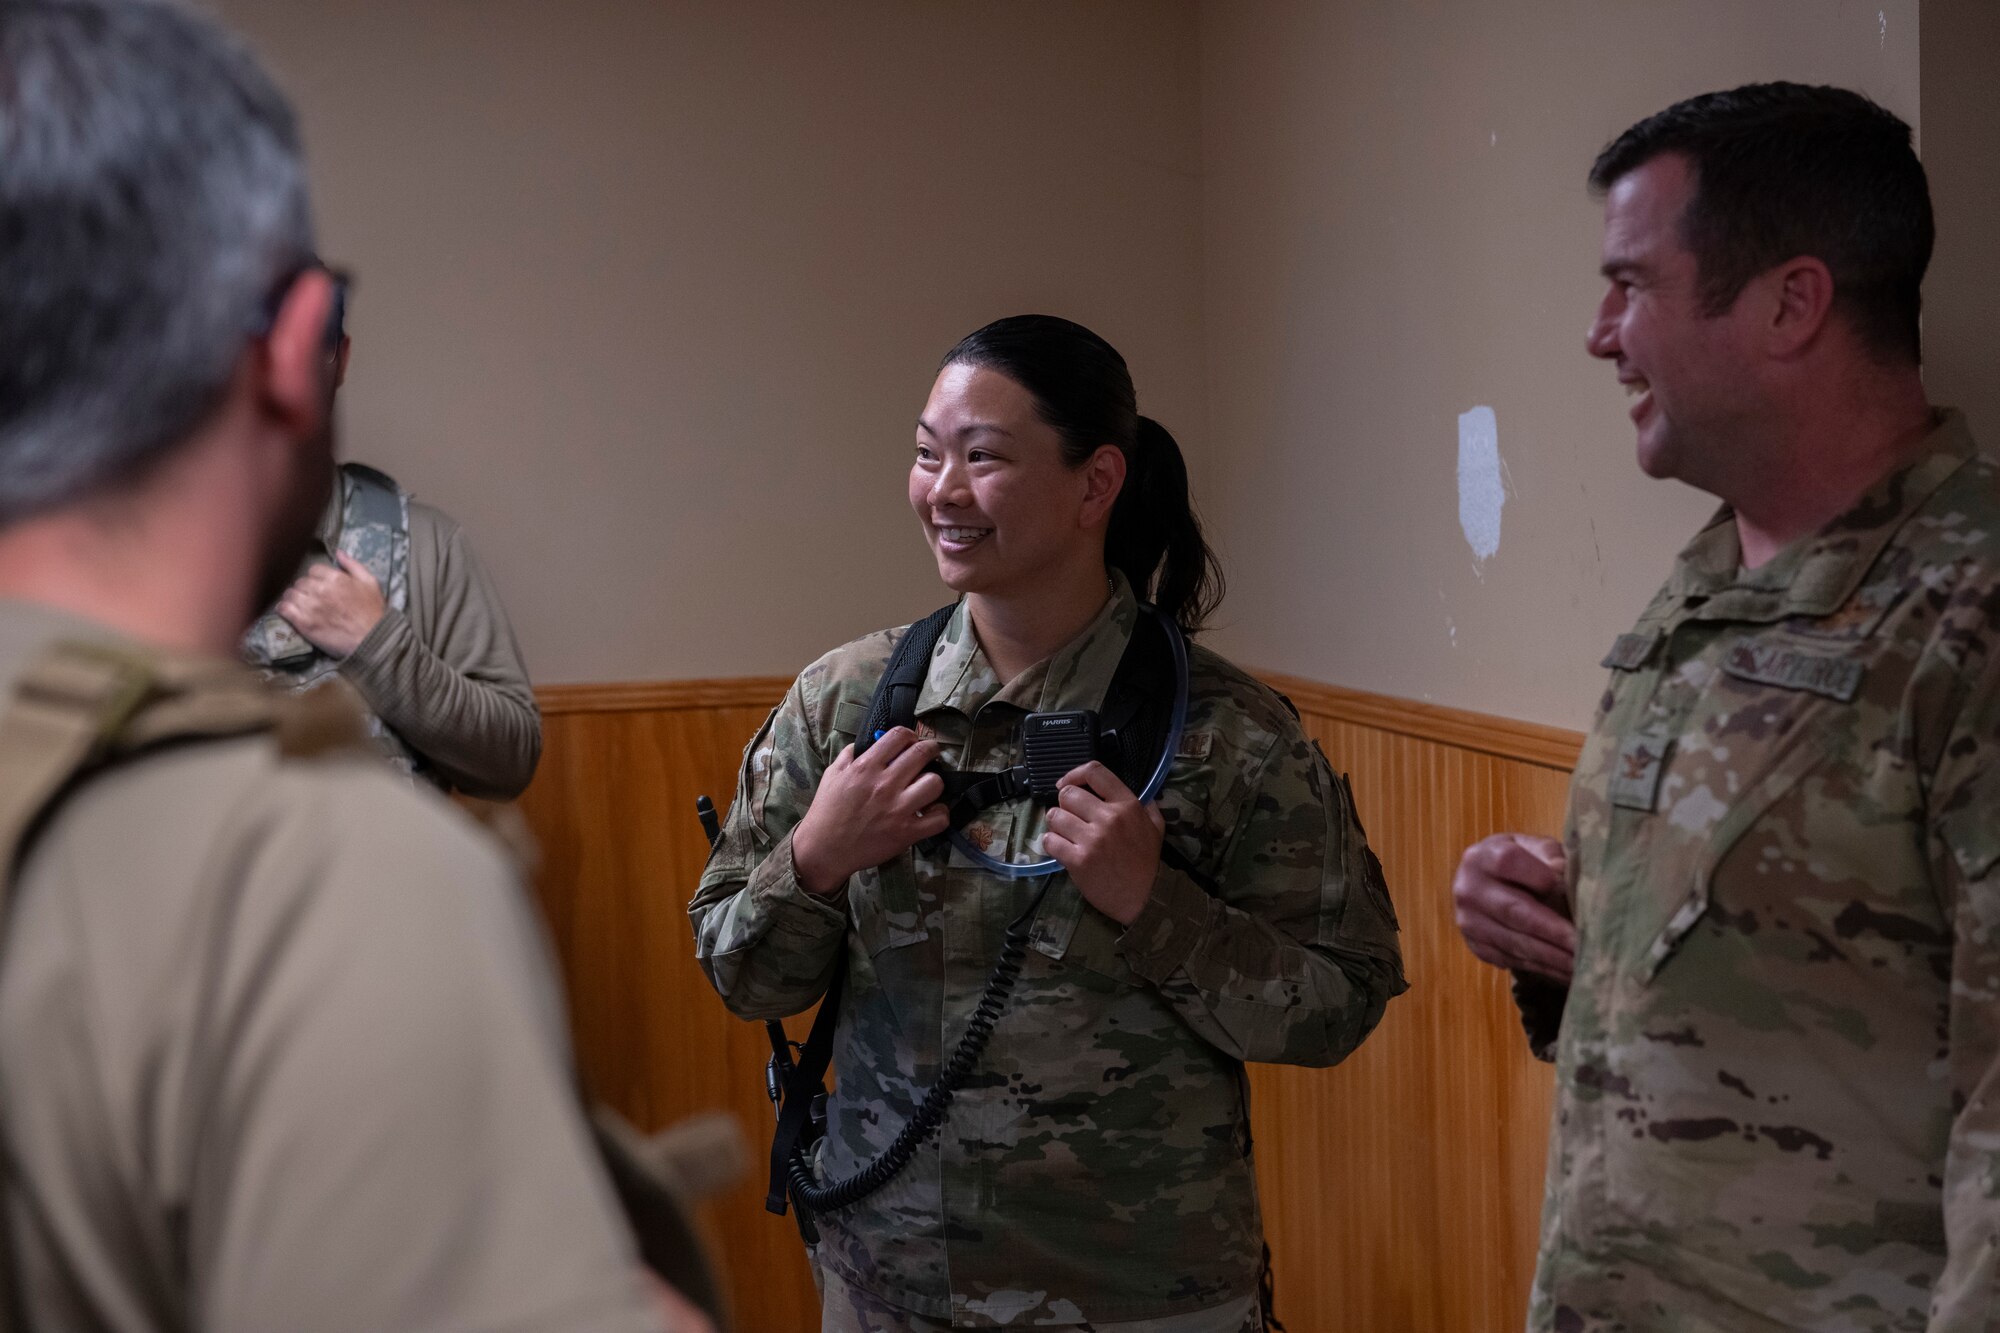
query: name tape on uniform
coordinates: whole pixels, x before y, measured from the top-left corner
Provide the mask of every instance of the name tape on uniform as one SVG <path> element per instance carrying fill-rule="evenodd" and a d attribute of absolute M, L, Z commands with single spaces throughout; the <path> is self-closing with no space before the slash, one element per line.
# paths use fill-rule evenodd
<path fill-rule="evenodd" d="M 1723 672 L 1740 679 L 1787 689 L 1808 691 L 1843 702 L 1850 702 L 1858 691 L 1864 675 L 1863 663 L 1844 656 L 1815 653 L 1775 644 L 1744 643 L 1731 647 L 1722 664 Z"/>

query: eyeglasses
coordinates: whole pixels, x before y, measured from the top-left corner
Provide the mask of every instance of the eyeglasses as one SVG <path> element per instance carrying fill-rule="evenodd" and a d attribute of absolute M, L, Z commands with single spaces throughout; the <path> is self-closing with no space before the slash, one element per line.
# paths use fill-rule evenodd
<path fill-rule="evenodd" d="M 274 287 L 250 331 L 253 337 L 263 337 L 269 334 L 284 301 L 302 276 L 309 272 L 322 271 L 328 275 L 333 288 L 331 309 L 323 340 L 324 351 L 330 356 L 336 355 L 346 335 L 344 325 L 350 293 L 354 283 L 353 274 L 347 269 L 328 265 L 315 256 L 293 267 Z"/>
<path fill-rule="evenodd" d="M 333 289 L 331 311 L 325 338 L 325 348 L 329 354 L 337 353 L 346 336 L 344 326 L 350 292 L 354 281 L 351 271 L 344 268 L 322 265 L 331 280 Z"/>

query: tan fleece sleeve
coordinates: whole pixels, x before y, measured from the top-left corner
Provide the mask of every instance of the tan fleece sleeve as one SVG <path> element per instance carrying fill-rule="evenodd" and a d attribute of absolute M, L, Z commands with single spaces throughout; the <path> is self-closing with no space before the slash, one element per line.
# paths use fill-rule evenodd
<path fill-rule="evenodd" d="M 456 522 L 432 507 L 412 501 L 410 508 L 410 598 L 407 612 L 390 610 L 341 665 L 340 671 L 381 719 L 430 762 L 453 788 L 485 799 L 511 799 L 528 786 L 542 750 L 539 712 L 516 639 L 493 584 Z"/>

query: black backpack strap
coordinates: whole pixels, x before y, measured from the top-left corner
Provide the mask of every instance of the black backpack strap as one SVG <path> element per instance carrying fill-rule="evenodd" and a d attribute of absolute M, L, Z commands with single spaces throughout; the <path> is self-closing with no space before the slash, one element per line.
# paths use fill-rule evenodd
<path fill-rule="evenodd" d="M 948 831 L 960 830 L 973 821 L 983 811 L 993 805 L 1030 795 L 1025 768 L 1017 767 L 995 772 L 966 772 L 948 771 L 942 774 L 945 786 L 944 799 L 949 818 Z"/>
<path fill-rule="evenodd" d="M 767 1024 L 782 1082 L 778 1124 L 772 1145 L 766 1209 L 782 1216 L 791 1200 L 789 1164 L 798 1153 L 808 1150 L 819 1134 L 814 1119 L 817 1102 L 823 1108 L 826 1073 L 830 1066 L 847 969 L 844 947 L 806 1040 L 794 1062 L 790 1057 L 789 1042 L 780 1024 Z M 898 640 L 874 692 L 866 718 L 853 744 L 857 755 L 867 750 L 878 734 L 897 726 L 914 726 L 916 705 L 937 643 L 957 606 L 955 602 L 914 623 Z M 809 1210 L 800 1206 L 796 1218 L 808 1244 L 818 1241 Z"/>
<path fill-rule="evenodd" d="M 805 1042 L 784 1075 L 783 1094 L 769 1161 L 770 1173 L 765 1206 L 770 1213 L 783 1215 L 789 1202 L 798 1206 L 796 1217 L 803 1238 L 810 1245 L 818 1240 L 811 1213 L 799 1200 L 790 1199 L 790 1161 L 817 1141 L 821 1131 L 814 1114 L 824 1115 L 825 1076 L 830 1066 L 847 969 L 845 944 Z M 774 1049 L 788 1058 L 782 1025 L 768 1024 Z"/>
<path fill-rule="evenodd" d="M 1106 696 L 1103 724 L 1119 734 L 1120 752 L 1106 761 L 1135 792 L 1145 785 L 1166 736 L 1176 688 L 1172 651 L 1162 628 L 1149 613 L 1139 619 L 1116 668 Z M 880 734 L 898 726 L 914 728 L 916 708 L 935 648 L 957 607 L 953 603 L 914 623 L 895 646 L 873 694 L 864 724 L 854 744 L 857 756 Z M 960 830 L 990 806 L 1028 794 L 1024 772 L 1012 769 L 996 772 L 938 770 L 945 781 L 944 801 L 950 813 L 950 830 Z"/>
<path fill-rule="evenodd" d="M 854 743 L 857 757 L 871 745 L 878 734 L 898 726 L 913 727 L 915 719 L 916 704 L 926 678 L 931 657 L 957 606 L 955 602 L 912 624 L 897 643 L 876 688 L 863 726 Z"/>
<path fill-rule="evenodd" d="M 398 482 L 387 473 L 368 465 L 352 461 L 341 463 L 340 469 L 343 473 L 361 486 L 375 493 L 385 493 L 391 496 L 400 494 L 401 488 Z"/>
<path fill-rule="evenodd" d="M 1159 761 L 1170 727 L 1177 686 L 1172 647 L 1163 628 L 1151 613 L 1143 613 L 1135 626 L 1107 690 L 1101 715 L 1102 727 L 1117 734 L 1117 752 L 1104 762 L 1135 792 L 1141 791 Z"/>

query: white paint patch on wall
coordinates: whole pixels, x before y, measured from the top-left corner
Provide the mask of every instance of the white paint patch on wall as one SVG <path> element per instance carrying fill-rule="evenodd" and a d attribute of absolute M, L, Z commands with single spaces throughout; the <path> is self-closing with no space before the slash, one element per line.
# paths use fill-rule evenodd
<path fill-rule="evenodd" d="M 1496 554 L 1500 546 L 1502 513 L 1506 497 L 1498 445 L 1496 413 L 1490 406 L 1478 406 L 1458 416 L 1458 483 L 1459 517 L 1464 535 L 1477 560 L 1482 562 Z"/>

